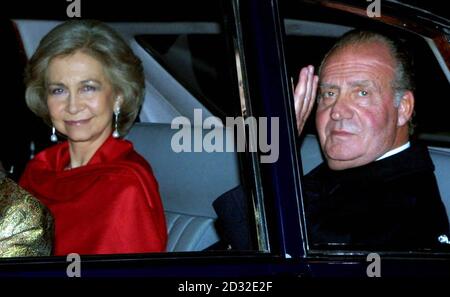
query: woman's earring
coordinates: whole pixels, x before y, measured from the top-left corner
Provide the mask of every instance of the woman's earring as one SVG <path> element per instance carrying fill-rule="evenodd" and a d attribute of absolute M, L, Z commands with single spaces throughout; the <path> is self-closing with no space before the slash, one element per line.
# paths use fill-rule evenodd
<path fill-rule="evenodd" d="M 112 135 L 115 138 L 119 138 L 120 136 L 118 129 L 118 120 L 120 112 L 120 107 L 116 107 L 115 109 L 114 107 L 115 123 L 115 128 Z"/>
<path fill-rule="evenodd" d="M 58 140 L 58 138 L 56 134 L 56 130 L 54 126 L 52 126 L 52 133 L 50 139 L 52 142 L 57 142 Z"/>

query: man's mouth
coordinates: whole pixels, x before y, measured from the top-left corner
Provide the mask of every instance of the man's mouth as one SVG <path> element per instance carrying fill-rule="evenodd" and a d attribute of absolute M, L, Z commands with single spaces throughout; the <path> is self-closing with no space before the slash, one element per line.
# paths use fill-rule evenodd
<path fill-rule="evenodd" d="M 340 136 L 344 137 L 347 136 L 351 136 L 355 134 L 344 130 L 332 130 L 330 134 L 332 135 L 330 136 Z"/>

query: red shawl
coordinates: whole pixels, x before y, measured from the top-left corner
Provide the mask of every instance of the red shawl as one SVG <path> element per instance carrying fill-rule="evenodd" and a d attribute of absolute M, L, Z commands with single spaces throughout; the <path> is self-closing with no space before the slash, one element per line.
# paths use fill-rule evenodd
<path fill-rule="evenodd" d="M 69 170 L 64 170 L 70 161 L 68 142 L 58 144 L 43 151 L 30 161 L 20 181 L 20 185 L 41 200 L 52 212 L 55 222 L 54 255 L 66 255 L 70 253 L 87 254 L 137 253 L 165 251 L 167 237 L 166 224 L 157 182 L 148 163 L 133 148 L 130 142 L 109 137 L 91 159 L 87 165 Z"/>

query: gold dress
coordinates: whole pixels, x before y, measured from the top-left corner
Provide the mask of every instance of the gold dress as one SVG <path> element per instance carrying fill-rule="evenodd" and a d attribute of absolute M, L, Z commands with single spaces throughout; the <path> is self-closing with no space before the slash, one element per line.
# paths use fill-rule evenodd
<path fill-rule="evenodd" d="M 52 251 L 53 231 L 53 219 L 49 211 L 39 201 L 26 191 L 19 187 L 15 182 L 8 178 L 0 171 L 0 257 L 50 256 Z"/>

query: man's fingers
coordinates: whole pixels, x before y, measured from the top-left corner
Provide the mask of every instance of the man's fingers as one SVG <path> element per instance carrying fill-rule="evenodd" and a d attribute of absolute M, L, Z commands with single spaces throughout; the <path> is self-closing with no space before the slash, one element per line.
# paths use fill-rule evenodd
<path fill-rule="evenodd" d="M 316 75 L 314 75 L 313 80 L 313 87 L 311 97 L 313 102 L 315 101 L 317 94 L 318 85 L 319 77 Z"/>
<path fill-rule="evenodd" d="M 304 99 L 307 101 L 311 98 L 312 87 L 313 79 L 314 67 L 310 65 L 309 65 L 307 69 L 307 75 L 306 90 Z"/>
<path fill-rule="evenodd" d="M 314 74 L 314 67 L 310 65 L 301 69 L 298 82 L 294 91 L 294 103 L 296 115 L 297 126 L 299 133 L 300 133 L 312 109 L 317 89 L 318 78 Z"/>
<path fill-rule="evenodd" d="M 314 105 L 317 92 L 318 82 L 318 76 L 316 75 L 314 75 L 312 79 L 311 88 L 312 88 L 311 92 L 307 106 L 306 116 L 308 117 L 308 116 L 311 112 Z M 306 119 L 305 120 L 306 122 Z"/>
<path fill-rule="evenodd" d="M 299 78 L 298 82 L 294 91 L 294 102 L 296 117 L 297 123 L 297 127 L 299 128 L 298 124 L 300 123 L 303 111 L 304 101 L 304 96 L 306 88 L 307 74 L 307 68 L 305 67 L 303 68 L 302 68 L 299 74 Z"/>
<path fill-rule="evenodd" d="M 300 113 L 302 117 L 306 116 L 307 117 L 309 113 L 310 108 L 309 107 L 314 100 L 311 100 L 315 97 L 313 93 L 316 87 L 315 83 L 317 83 L 315 80 L 314 71 L 314 67 L 310 65 L 306 68 L 301 69 L 305 69 L 303 74 L 305 75 L 305 80 L 299 89 L 299 97 L 298 101 L 301 103 L 299 105 L 301 106 Z M 305 120 L 307 119 L 302 119 Z"/>
<path fill-rule="evenodd" d="M 303 68 L 302 68 L 299 74 L 299 77 L 298 82 L 294 91 L 294 97 L 296 101 L 299 99 L 303 99 L 300 97 L 303 97 L 305 93 L 306 87 L 307 75 L 308 71 L 306 67 L 305 67 Z"/>

